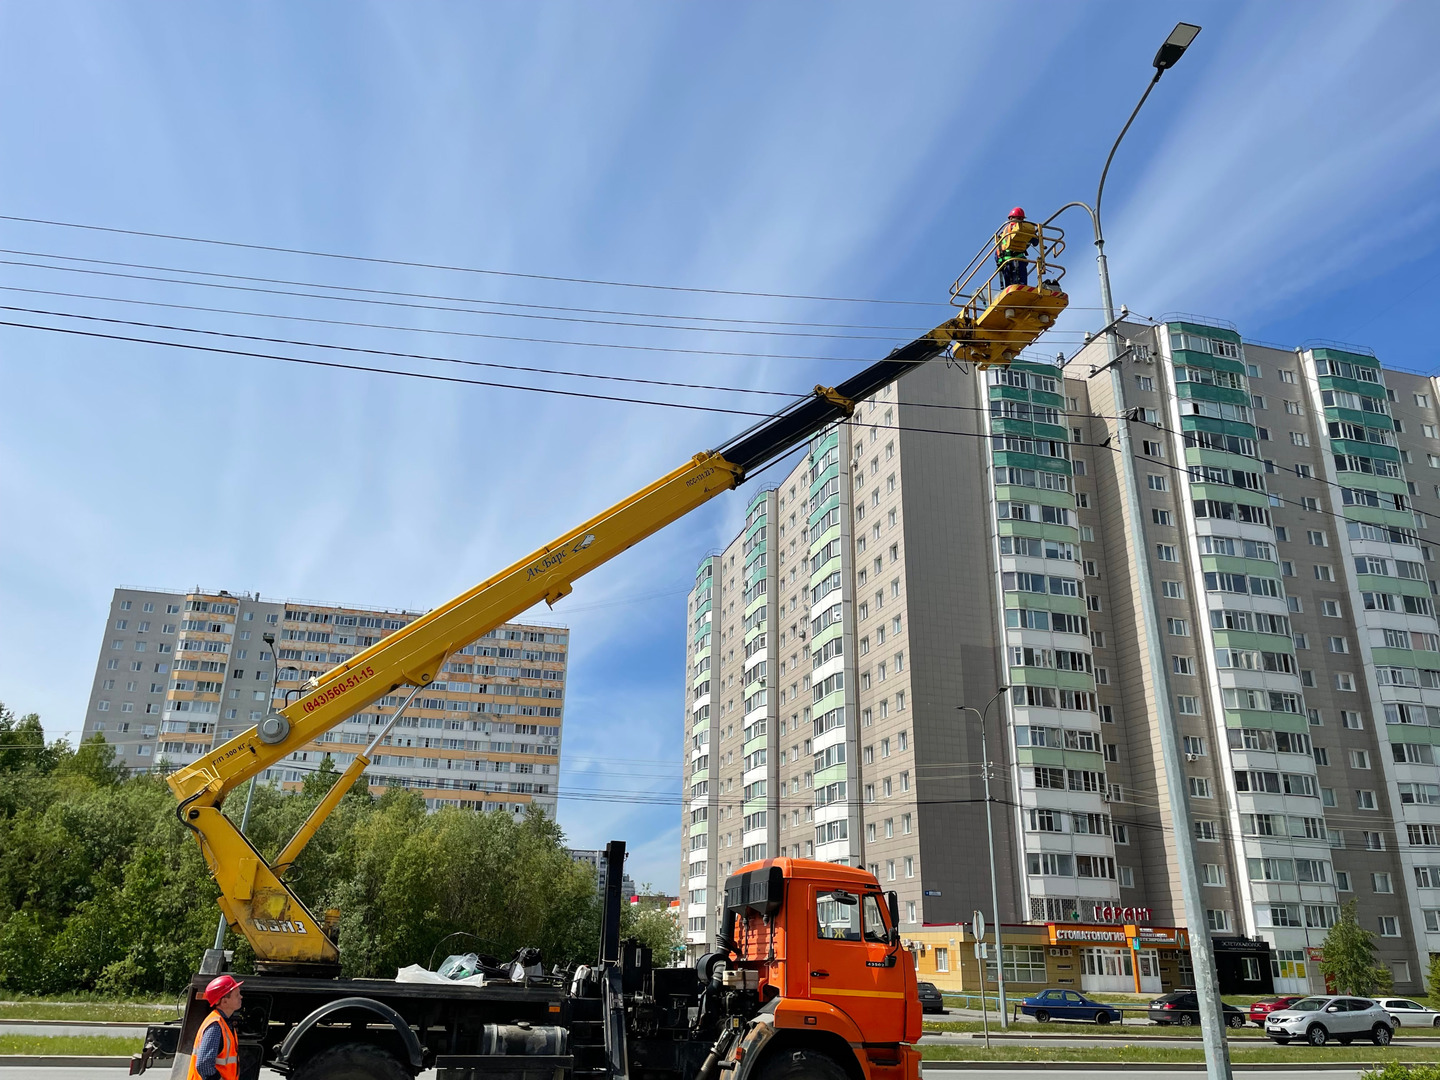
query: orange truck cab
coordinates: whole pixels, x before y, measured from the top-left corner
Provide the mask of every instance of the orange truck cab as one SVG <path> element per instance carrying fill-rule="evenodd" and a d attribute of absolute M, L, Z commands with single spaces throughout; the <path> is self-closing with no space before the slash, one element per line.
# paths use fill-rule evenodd
<path fill-rule="evenodd" d="M 923 1032 L 913 957 L 900 947 L 896 893 L 883 894 L 875 877 L 862 869 L 809 860 L 777 859 L 749 865 L 727 879 L 716 953 L 701 961 L 702 975 L 723 961 L 722 984 L 758 994 L 759 1009 L 727 1047 L 718 1046 L 717 1071 L 727 1071 L 729 1080 L 890 1080 L 919 1080 L 919 1052 L 913 1047 Z"/>

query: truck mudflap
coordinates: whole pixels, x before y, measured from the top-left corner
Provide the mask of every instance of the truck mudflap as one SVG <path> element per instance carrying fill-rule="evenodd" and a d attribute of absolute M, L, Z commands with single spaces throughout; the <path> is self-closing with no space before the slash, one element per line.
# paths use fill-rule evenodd
<path fill-rule="evenodd" d="M 129 1075 L 138 1075 L 144 1073 L 149 1067 L 168 1067 L 172 1064 L 177 1052 L 181 1030 L 180 1021 L 147 1027 L 145 1039 L 140 1052 L 132 1056 L 129 1068 Z"/>

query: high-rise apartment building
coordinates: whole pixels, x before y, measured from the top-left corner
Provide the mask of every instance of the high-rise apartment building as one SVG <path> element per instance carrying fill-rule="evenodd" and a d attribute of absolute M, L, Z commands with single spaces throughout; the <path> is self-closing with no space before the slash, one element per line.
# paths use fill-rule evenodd
<path fill-rule="evenodd" d="M 116 747 L 121 761 L 133 769 L 183 765 L 256 724 L 268 709 L 312 679 L 418 618 L 419 613 L 260 599 L 259 595 L 198 591 L 188 593 L 122 588 L 115 590 L 83 729 L 84 738 L 98 732 Z M 569 632 L 552 626 L 506 624 L 448 657 L 437 680 L 416 697 L 374 756 L 366 776 L 372 788 L 403 786 L 421 791 L 429 806 L 453 805 L 521 813 L 532 803 L 555 815 Z M 400 694 L 387 696 L 262 773 L 261 779 L 294 785 L 328 755 L 340 769 L 362 751 L 405 698 Z"/>
<path fill-rule="evenodd" d="M 1250 987 L 1300 992 L 1320 987 L 1315 950 L 1351 898 L 1402 992 L 1417 988 L 1431 952 L 1440 952 L 1440 767 L 1440 656 L 1430 531 L 1440 516 L 1440 386 L 1349 348 L 1285 349 L 1246 343 L 1232 327 L 1190 319 L 1121 327 L 1125 402 L 1113 401 L 1098 340 L 1063 368 L 1030 362 L 978 374 L 930 364 L 815 441 L 790 475 L 751 501 L 745 534 L 701 564 L 689 603 L 683 882 L 691 947 L 710 939 L 725 875 L 753 857 L 801 855 L 865 865 L 901 897 L 902 929 L 959 922 L 990 906 L 979 727 L 972 713 L 1008 686 L 988 716 L 1000 917 L 1004 922 L 1183 925 L 1239 959 L 1227 967 Z M 1087 988 L 1159 988 L 1156 954 L 1098 945 L 1081 949 L 1077 968 Z M 1173 854 L 1177 828 L 1195 838 L 1205 910 L 1184 911 Z M 1129 424 L 1142 520 L 1129 520 L 1114 433 Z M 1150 576 L 1164 656 L 1149 657 L 1137 574 Z M 1156 730 L 1167 717 L 1183 744 L 1185 776 L 1167 776 Z M 1183 784 L 1190 817 L 1171 820 L 1169 784 Z"/>

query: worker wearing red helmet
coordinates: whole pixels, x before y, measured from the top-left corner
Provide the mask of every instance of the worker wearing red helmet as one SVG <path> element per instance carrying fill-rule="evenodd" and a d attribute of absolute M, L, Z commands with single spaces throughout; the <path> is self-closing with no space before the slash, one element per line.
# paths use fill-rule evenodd
<path fill-rule="evenodd" d="M 195 1045 L 186 1080 L 238 1080 L 238 1042 L 229 1019 L 241 1008 L 242 997 L 240 989 L 243 984 L 227 974 L 213 979 L 202 994 L 212 1008 L 196 1035 Z"/>
<path fill-rule="evenodd" d="M 995 235 L 995 257 L 1004 287 L 1028 284 L 1029 262 L 1027 255 L 1029 248 L 1039 246 L 1039 229 L 1034 223 L 1026 220 L 1023 209 L 1017 206 L 1010 211 L 1007 222 Z"/>

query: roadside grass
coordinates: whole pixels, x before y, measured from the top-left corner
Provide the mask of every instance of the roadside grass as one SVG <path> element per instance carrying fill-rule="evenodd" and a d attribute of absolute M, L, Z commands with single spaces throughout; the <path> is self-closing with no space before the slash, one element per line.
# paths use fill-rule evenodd
<path fill-rule="evenodd" d="M 922 1042 L 919 1048 L 923 1060 L 1046 1062 L 1204 1062 L 1204 1048 L 1176 1048 L 1133 1046 L 1081 1048 L 1007 1046 L 988 1049 L 983 1047 L 926 1045 Z M 1301 1065 L 1321 1061 L 1337 1061 L 1367 1064 L 1389 1062 L 1440 1062 L 1440 1048 L 1357 1045 L 1352 1046 L 1302 1047 L 1236 1047 L 1230 1052 L 1234 1064 L 1288 1063 Z"/>
<path fill-rule="evenodd" d="M 172 1001 L 163 1003 L 98 1001 L 66 1001 L 28 999 L 24 1000 L 0 1002 L 0 1020 L 60 1020 L 77 1022 L 162 1022 L 178 1015 L 176 1003 Z"/>
<path fill-rule="evenodd" d="M 111 1036 L 40 1036 L 0 1034 L 0 1055 L 43 1055 L 124 1056 L 139 1052 L 144 1041 L 139 1037 Z"/>
<path fill-rule="evenodd" d="M 1200 1026 L 1123 1025 L 1115 1024 L 1101 1026 L 1096 1024 L 1054 1022 L 1044 1025 L 1028 1021 L 1021 1024 L 1011 1024 L 1011 1032 L 1019 1030 L 1028 1035 L 1042 1033 L 1049 1035 L 1123 1037 L 1173 1039 L 1179 1037 L 1201 1037 Z M 966 1033 L 981 1033 L 985 1028 L 980 1020 L 947 1021 L 925 1020 L 923 1030 L 931 1032 Z M 1232 1039 L 1264 1039 L 1264 1031 L 1258 1027 L 1248 1026 L 1240 1029 L 1227 1029 L 1227 1036 Z M 992 1021 L 991 1028 L 993 1034 L 996 1022 Z"/>

